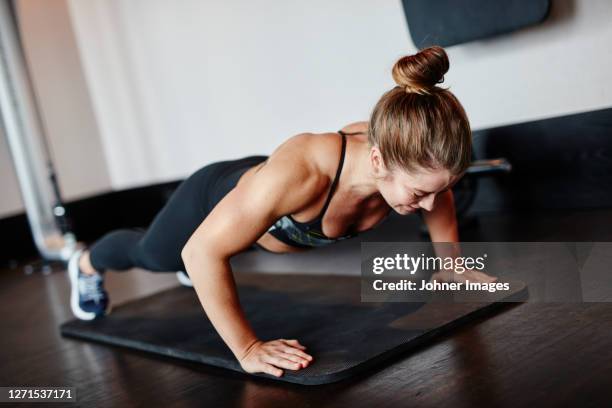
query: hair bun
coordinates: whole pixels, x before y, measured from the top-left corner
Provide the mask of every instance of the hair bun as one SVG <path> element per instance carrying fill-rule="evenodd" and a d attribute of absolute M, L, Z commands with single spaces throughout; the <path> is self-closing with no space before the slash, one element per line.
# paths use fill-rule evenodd
<path fill-rule="evenodd" d="M 413 55 L 404 56 L 397 61 L 393 67 L 392 71 L 392 75 L 397 85 L 403 88 L 408 92 L 412 92 L 420 94 L 429 94 L 435 91 L 437 84 L 443 82 L 445 73 L 449 70 L 449 62 L 448 57 L 444 49 L 438 46 L 433 46 L 424 49 Z"/>

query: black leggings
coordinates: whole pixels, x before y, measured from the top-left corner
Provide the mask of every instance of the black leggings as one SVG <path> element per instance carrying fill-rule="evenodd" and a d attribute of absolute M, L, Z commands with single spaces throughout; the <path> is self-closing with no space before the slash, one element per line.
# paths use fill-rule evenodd
<path fill-rule="evenodd" d="M 122 229 L 113 231 L 105 235 L 90 246 L 90 260 L 93 267 L 98 271 L 102 272 L 108 269 L 123 270 L 138 267 L 152 271 L 186 271 L 181 256 L 182 249 L 188 239 L 214 207 L 237 183 L 241 175 L 250 168 L 266 160 L 268 156 L 250 156 L 241 159 L 216 162 L 199 169 L 181 183 L 147 229 Z"/>

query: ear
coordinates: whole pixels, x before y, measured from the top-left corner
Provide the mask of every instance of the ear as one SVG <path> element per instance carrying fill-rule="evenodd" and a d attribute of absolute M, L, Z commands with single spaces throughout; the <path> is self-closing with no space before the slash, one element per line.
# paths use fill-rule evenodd
<path fill-rule="evenodd" d="M 388 171 L 385 165 L 383 160 L 382 153 L 377 146 L 372 146 L 370 150 L 369 156 L 375 176 L 379 177 L 384 176 L 388 173 Z"/>

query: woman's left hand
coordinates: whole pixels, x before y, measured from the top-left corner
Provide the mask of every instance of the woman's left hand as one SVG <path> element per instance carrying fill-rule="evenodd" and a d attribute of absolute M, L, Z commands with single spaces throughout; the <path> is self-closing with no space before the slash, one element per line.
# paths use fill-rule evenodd
<path fill-rule="evenodd" d="M 497 277 L 489 275 L 483 271 L 476 270 L 472 269 L 469 269 L 462 273 L 459 273 L 452 270 L 444 270 L 436 272 L 432 275 L 430 281 L 436 280 L 440 282 L 464 282 L 468 280 L 475 283 L 493 283 L 497 281 Z"/>

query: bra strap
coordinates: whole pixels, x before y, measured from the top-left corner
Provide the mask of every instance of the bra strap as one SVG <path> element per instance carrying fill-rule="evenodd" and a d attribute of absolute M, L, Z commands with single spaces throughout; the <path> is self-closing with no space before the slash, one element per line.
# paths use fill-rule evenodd
<path fill-rule="evenodd" d="M 346 134 L 342 131 L 337 132 L 342 136 L 342 145 L 340 159 L 336 174 L 325 202 L 324 206 L 320 212 L 319 219 L 323 219 L 322 218 L 329 205 L 336 187 L 339 181 L 339 180 L 343 166 L 345 156 L 346 146 Z"/>

